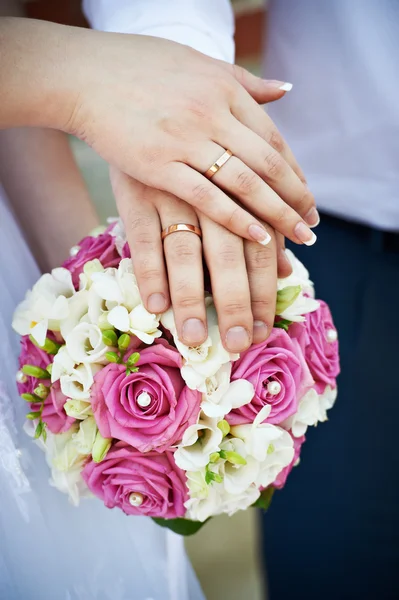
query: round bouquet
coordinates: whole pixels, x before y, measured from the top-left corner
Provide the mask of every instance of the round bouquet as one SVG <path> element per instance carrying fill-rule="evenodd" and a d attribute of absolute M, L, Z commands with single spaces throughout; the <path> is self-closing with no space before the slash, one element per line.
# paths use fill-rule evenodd
<path fill-rule="evenodd" d="M 222 345 L 215 307 L 210 294 L 206 299 L 209 338 L 200 347 L 187 347 L 178 340 L 172 309 L 163 314 L 151 314 L 143 307 L 121 221 L 115 221 L 104 231 L 83 239 L 62 267 L 42 276 L 16 310 L 12 326 L 21 336 L 20 369 L 17 374 L 18 391 L 29 406 L 26 428 L 45 452 L 52 474 L 52 484 L 65 493 L 76 506 L 83 496 L 97 497 L 109 508 L 119 508 L 129 515 L 146 515 L 182 534 L 194 533 L 208 518 L 223 513 L 231 514 L 255 505 L 267 508 L 274 489 L 283 487 L 292 468 L 298 463 L 307 428 L 327 419 L 327 411 L 334 405 L 339 367 L 337 334 L 327 304 L 314 299 L 313 287 L 306 268 L 289 252 L 293 270 L 291 276 L 278 282 L 275 328 L 268 339 L 239 355 L 227 352 Z"/>

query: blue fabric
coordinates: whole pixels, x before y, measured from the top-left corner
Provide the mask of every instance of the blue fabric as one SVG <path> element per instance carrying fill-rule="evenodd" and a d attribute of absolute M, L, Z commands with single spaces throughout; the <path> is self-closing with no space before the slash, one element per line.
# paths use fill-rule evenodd
<path fill-rule="evenodd" d="M 262 519 L 265 568 L 267 572 L 270 600 L 304 599 L 309 600 L 385 600 L 399 598 L 399 290 L 399 251 L 387 251 L 383 233 L 324 216 L 317 230 L 318 240 L 313 248 L 292 248 L 309 269 L 316 288 L 316 295 L 330 304 L 339 335 L 342 372 L 338 383 L 339 391 L 336 405 L 330 412 L 330 420 L 309 431 L 302 452 L 301 463 L 292 473 L 284 489 L 275 493 L 271 508 Z"/>

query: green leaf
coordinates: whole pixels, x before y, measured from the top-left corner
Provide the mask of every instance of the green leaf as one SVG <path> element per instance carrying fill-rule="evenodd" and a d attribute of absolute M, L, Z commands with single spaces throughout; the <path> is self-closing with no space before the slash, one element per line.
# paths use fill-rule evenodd
<path fill-rule="evenodd" d="M 37 426 L 35 431 L 34 438 L 35 439 L 39 439 L 42 434 L 44 426 L 44 423 L 41 421 L 40 421 Z"/>
<path fill-rule="evenodd" d="M 114 363 L 121 363 L 119 355 L 115 352 L 106 352 L 105 357 L 109 362 Z"/>
<path fill-rule="evenodd" d="M 127 350 L 129 346 L 130 342 L 130 337 L 128 334 L 124 333 L 119 337 L 118 342 L 118 347 L 121 352 L 123 352 Z"/>
<path fill-rule="evenodd" d="M 32 394 L 28 393 L 23 393 L 22 395 L 21 393 L 21 398 L 26 401 L 32 403 L 36 403 L 41 402 L 41 399 L 38 397 Z"/>
<path fill-rule="evenodd" d="M 301 286 L 300 285 L 296 286 L 289 286 L 278 291 L 277 293 L 276 314 L 278 315 L 282 313 L 293 304 L 301 292 Z"/>
<path fill-rule="evenodd" d="M 47 435 L 46 424 L 42 424 L 44 425 L 42 431 L 42 437 L 44 442 L 48 441 L 47 440 Z"/>
<path fill-rule="evenodd" d="M 109 329 L 105 331 L 104 330 L 102 335 L 102 339 L 105 345 L 112 347 L 116 347 L 118 343 L 118 339 L 116 334 L 114 330 Z"/>
<path fill-rule="evenodd" d="M 45 339 L 45 342 L 43 346 L 40 346 L 37 342 L 33 337 L 34 336 L 30 335 L 29 338 L 32 343 L 37 347 L 46 352 L 53 355 L 57 354 L 61 346 L 62 345 L 48 338 Z"/>
<path fill-rule="evenodd" d="M 262 509 L 263 511 L 267 511 L 269 509 L 275 489 L 275 488 L 270 486 L 261 492 L 261 494 L 257 500 L 252 506 L 255 507 Z"/>
<path fill-rule="evenodd" d="M 22 368 L 22 372 L 29 376 L 31 376 L 38 379 L 42 379 L 49 380 L 51 377 L 48 371 L 39 367 L 32 365 L 24 365 Z"/>
<path fill-rule="evenodd" d="M 205 481 L 209 486 L 212 482 L 221 483 L 222 483 L 223 479 L 223 477 L 218 474 L 211 471 L 212 470 L 207 469 L 205 473 Z"/>
<path fill-rule="evenodd" d="M 199 531 L 210 519 L 204 522 L 194 521 L 182 518 L 170 519 L 153 518 L 153 521 L 162 527 L 167 528 L 180 535 L 187 536 L 193 535 Z"/>
<path fill-rule="evenodd" d="M 221 450 L 220 453 L 220 457 L 225 460 L 226 460 L 232 464 L 239 465 L 245 465 L 248 463 L 247 462 L 244 457 L 242 457 L 239 453 L 232 451 L 227 451 Z"/>
<path fill-rule="evenodd" d="M 289 327 L 292 323 L 293 322 L 285 319 L 280 319 L 280 320 L 275 322 L 274 325 L 275 328 L 280 328 L 286 331 L 288 331 Z"/>

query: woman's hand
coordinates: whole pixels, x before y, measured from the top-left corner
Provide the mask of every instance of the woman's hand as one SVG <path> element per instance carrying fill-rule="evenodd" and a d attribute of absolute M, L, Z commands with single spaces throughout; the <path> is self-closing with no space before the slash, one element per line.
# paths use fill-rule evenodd
<path fill-rule="evenodd" d="M 250 344 L 264 341 L 271 332 L 274 320 L 277 285 L 277 268 L 281 276 L 287 276 L 291 270 L 290 264 L 284 253 L 281 240 L 277 243 L 273 230 L 267 227 L 272 241 L 265 247 L 241 239 L 200 213 L 196 213 L 188 204 L 173 196 L 146 186 L 115 169 L 111 169 L 111 179 L 119 210 L 126 227 L 135 272 L 144 304 L 149 311 L 156 313 L 164 312 L 172 301 L 179 338 L 188 345 L 195 346 L 203 342 L 207 336 L 204 299 L 203 253 L 209 273 L 223 344 L 231 352 L 243 352 Z M 203 235 L 202 241 L 196 234 L 189 232 L 179 232 L 168 235 L 162 244 L 160 231 L 175 223 L 186 223 L 200 227 Z"/>
<path fill-rule="evenodd" d="M 302 173 L 285 141 L 258 103 L 270 100 L 271 85 L 241 69 L 213 59 L 177 43 L 146 36 L 98 32 L 21 19 L 0 19 L 0 75 L 2 79 L 0 127 L 14 118 L 14 125 L 42 125 L 65 130 L 85 140 L 110 163 L 147 185 L 171 193 L 242 238 L 266 244 L 269 238 L 258 217 L 294 242 L 312 244 L 316 238 L 308 226 L 319 222 L 313 196 L 306 187 Z M 227 148 L 234 154 L 210 181 L 203 175 Z"/>

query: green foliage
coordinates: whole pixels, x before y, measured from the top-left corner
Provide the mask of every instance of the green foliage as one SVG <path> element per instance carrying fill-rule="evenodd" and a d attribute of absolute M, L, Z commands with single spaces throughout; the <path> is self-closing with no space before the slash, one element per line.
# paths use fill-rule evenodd
<path fill-rule="evenodd" d="M 153 518 L 153 521 L 162 527 L 167 528 L 178 534 L 185 536 L 189 536 L 194 534 L 200 530 L 210 519 L 204 522 L 193 521 L 188 519 L 179 518 L 173 519 L 169 519 Z"/>

